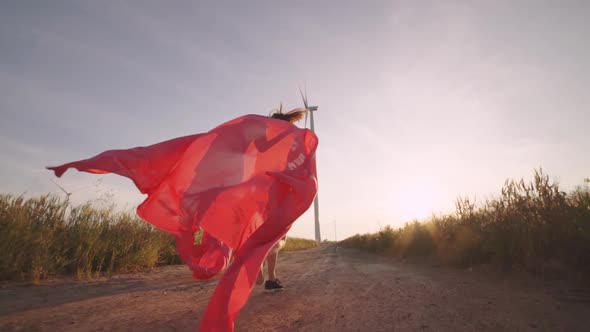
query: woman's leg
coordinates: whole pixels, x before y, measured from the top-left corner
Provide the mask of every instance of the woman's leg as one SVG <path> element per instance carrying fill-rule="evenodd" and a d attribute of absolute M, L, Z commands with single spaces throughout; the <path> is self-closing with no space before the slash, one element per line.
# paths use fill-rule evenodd
<path fill-rule="evenodd" d="M 256 282 L 256 284 L 261 285 L 264 281 L 264 277 L 263 273 L 264 261 L 261 265 L 258 276 Z"/>
<path fill-rule="evenodd" d="M 278 259 L 278 255 L 279 251 L 285 247 L 286 243 L 286 238 L 287 236 L 285 235 L 275 244 L 268 255 L 267 259 L 266 260 L 268 267 L 268 279 L 272 281 L 276 280 L 276 264 Z"/>
<path fill-rule="evenodd" d="M 270 253 L 269 254 L 266 260 L 267 262 L 268 276 L 268 280 L 275 281 L 276 279 L 276 264 L 278 256 L 278 250 L 275 251 Z"/>

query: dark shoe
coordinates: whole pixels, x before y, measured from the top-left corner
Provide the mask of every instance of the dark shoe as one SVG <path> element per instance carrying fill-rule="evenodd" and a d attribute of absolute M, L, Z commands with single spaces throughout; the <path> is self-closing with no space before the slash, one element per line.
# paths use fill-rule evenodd
<path fill-rule="evenodd" d="M 279 290 L 284 288 L 279 279 L 276 279 L 272 281 L 271 280 L 267 280 L 265 283 L 265 289 L 268 290 Z"/>

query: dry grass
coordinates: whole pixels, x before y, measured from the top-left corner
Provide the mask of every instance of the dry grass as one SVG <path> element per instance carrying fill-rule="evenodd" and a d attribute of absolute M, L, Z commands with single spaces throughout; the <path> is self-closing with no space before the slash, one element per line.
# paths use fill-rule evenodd
<path fill-rule="evenodd" d="M 80 279 L 148 269 L 159 265 L 180 264 L 174 237 L 157 229 L 139 218 L 134 213 L 116 212 L 108 208 L 96 208 L 89 204 L 73 207 L 69 215 L 65 212 L 69 208 L 67 202 L 51 194 L 27 199 L 11 195 L 0 194 L 0 264 L 0 280 L 26 280 L 35 283 L 42 279 L 59 275 L 74 275 Z M 312 240 L 288 237 L 285 250 L 291 251 L 316 247 L 317 243 Z M 201 232 L 196 232 L 195 243 L 200 243 Z"/>
<path fill-rule="evenodd" d="M 131 213 L 116 213 L 109 209 L 96 209 L 87 204 L 72 208 L 71 213 L 66 217 L 67 203 L 54 196 L 49 195 L 26 199 L 9 195 L 0 195 L 0 272 L 0 280 L 27 280 L 35 282 L 48 277 L 63 274 L 74 274 L 81 279 L 102 274 L 110 275 L 117 272 L 128 272 L 163 264 L 180 263 L 176 253 L 174 238 L 154 228 Z"/>
<path fill-rule="evenodd" d="M 303 239 L 304 238 L 287 237 L 287 240 L 285 246 L 282 250 L 289 251 L 294 251 L 308 249 L 318 247 L 318 243 L 315 240 Z"/>
<path fill-rule="evenodd" d="M 386 227 L 374 234 L 356 235 L 339 242 L 343 246 L 355 248 L 375 253 L 399 257 L 426 257 L 436 259 L 448 264 L 461 266 L 488 263 L 497 264 L 505 269 L 522 268 L 531 271 L 544 273 L 551 270 L 572 270 L 590 274 L 590 192 L 587 186 L 582 186 L 568 194 L 560 190 L 558 184 L 549 180 L 548 176 L 536 170 L 534 178 L 529 184 L 524 181 L 506 181 L 498 198 L 491 199 L 478 206 L 468 199 L 459 199 L 456 204 L 456 212 L 450 215 L 436 216 L 423 222 L 414 221 L 399 229 Z"/>

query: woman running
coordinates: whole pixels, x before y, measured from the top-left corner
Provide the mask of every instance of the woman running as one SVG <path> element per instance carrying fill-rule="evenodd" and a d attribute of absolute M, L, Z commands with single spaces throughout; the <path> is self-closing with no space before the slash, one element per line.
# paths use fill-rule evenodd
<path fill-rule="evenodd" d="M 272 247 L 265 260 L 267 267 L 268 278 L 265 283 L 263 271 L 264 263 L 262 265 L 259 272 L 256 283 L 260 286 L 263 282 L 266 290 L 279 290 L 284 288 L 281 282 L 276 275 L 276 267 L 278 259 L 278 252 L 285 247 L 287 235 L 286 235 Z M 305 109 L 298 109 L 285 113 L 282 112 L 282 108 L 281 108 L 271 115 L 272 118 L 278 119 L 294 123 L 302 119 L 306 111 Z"/>

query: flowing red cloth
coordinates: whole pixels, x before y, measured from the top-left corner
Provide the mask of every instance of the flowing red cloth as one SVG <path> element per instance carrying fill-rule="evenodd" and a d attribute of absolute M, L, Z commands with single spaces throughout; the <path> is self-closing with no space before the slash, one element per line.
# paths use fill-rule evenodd
<path fill-rule="evenodd" d="M 147 197 L 137 209 L 138 216 L 160 229 L 175 235 L 179 254 L 197 279 L 209 279 L 224 271 L 200 324 L 200 331 L 233 331 L 235 318 L 248 299 L 264 258 L 276 242 L 287 233 L 293 222 L 309 208 L 318 190 L 315 157 L 318 140 L 314 133 L 285 121 L 257 115 L 246 115 L 223 124 L 206 133 L 182 137 L 147 146 L 121 150 L 109 150 L 87 159 L 47 168 L 54 171 L 56 176 L 61 177 L 68 168 L 96 174 L 113 173 L 129 178 Z M 194 244 L 194 232 L 203 229 L 203 237 L 200 244 Z M 229 264 L 232 254 L 233 262 Z"/>

